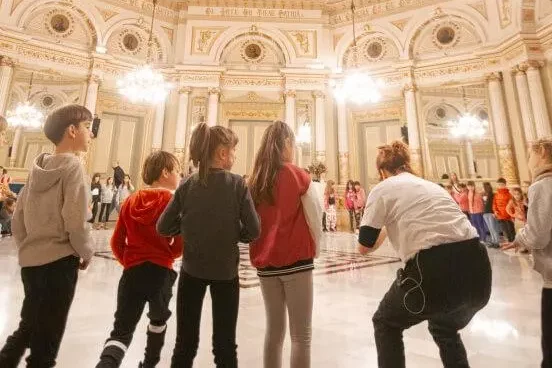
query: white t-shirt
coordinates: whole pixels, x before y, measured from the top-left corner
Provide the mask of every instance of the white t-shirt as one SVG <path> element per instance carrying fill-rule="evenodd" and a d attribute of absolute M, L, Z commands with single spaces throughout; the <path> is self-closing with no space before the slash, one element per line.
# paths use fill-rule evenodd
<path fill-rule="evenodd" d="M 386 179 L 373 188 L 368 197 L 361 225 L 379 229 L 386 227 L 389 240 L 398 253 L 401 259 L 405 262 L 413 257 L 421 250 L 430 248 L 437 245 L 457 242 L 472 239 L 478 236 L 476 229 L 471 225 L 468 219 L 446 190 L 435 184 L 408 173 L 403 173 Z"/>

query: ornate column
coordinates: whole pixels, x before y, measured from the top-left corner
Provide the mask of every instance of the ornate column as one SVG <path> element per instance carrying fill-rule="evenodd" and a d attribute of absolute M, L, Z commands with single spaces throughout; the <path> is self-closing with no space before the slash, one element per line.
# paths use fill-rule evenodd
<path fill-rule="evenodd" d="M 154 118 L 153 131 L 152 148 L 152 152 L 161 150 L 162 146 L 163 134 L 164 126 L 165 106 L 165 102 L 161 102 L 158 106 L 157 104 Z"/>
<path fill-rule="evenodd" d="M 418 115 L 416 100 L 416 93 L 417 89 L 415 84 L 410 84 L 404 87 L 404 92 L 406 115 L 409 145 L 411 156 L 412 169 L 419 175 L 423 175 L 423 170 L 422 153 L 420 147 Z"/>
<path fill-rule="evenodd" d="M 285 123 L 291 127 L 293 131 L 297 133 L 296 120 L 296 92 L 293 90 L 285 91 Z"/>
<path fill-rule="evenodd" d="M 317 162 L 326 163 L 326 145 L 325 122 L 325 94 L 320 91 L 315 91 L 313 94 L 315 101 L 315 130 L 316 134 L 315 147 L 315 158 Z"/>
<path fill-rule="evenodd" d="M 10 87 L 12 82 L 14 66 L 14 62 L 9 58 L 4 56 L 0 56 L 0 116 L 5 115 L 8 101 L 9 97 Z"/>
<path fill-rule="evenodd" d="M 11 147 L 11 153 L 9 161 L 9 166 L 11 167 L 15 167 L 20 144 L 23 131 L 23 127 L 17 127 L 15 130 L 14 139 Z"/>
<path fill-rule="evenodd" d="M 467 163 L 468 173 L 470 178 L 474 178 L 476 177 L 476 173 L 474 160 L 474 156 L 472 143 L 468 138 L 465 142 L 466 157 Z"/>
<path fill-rule="evenodd" d="M 526 141 L 529 144 L 536 140 L 536 133 L 533 112 L 532 105 L 526 72 L 527 68 L 522 65 L 516 69 L 515 74 L 516 85 L 518 93 L 519 103 L 521 115 Z"/>
<path fill-rule="evenodd" d="M 546 103 L 540 71 L 541 64 L 537 62 L 529 62 L 527 72 L 528 87 L 530 92 L 532 107 L 534 115 L 535 127 L 537 139 L 546 138 L 550 138 L 552 135 L 552 130 Z"/>
<path fill-rule="evenodd" d="M 494 73 L 487 77 L 489 91 L 489 95 L 496 142 L 501 175 L 510 183 L 519 183 L 514 157 L 513 146 L 512 148 L 511 138 L 502 89 L 501 78 L 498 74 Z"/>
<path fill-rule="evenodd" d="M 209 95 L 208 104 L 208 126 L 214 126 L 218 124 L 218 108 L 220 93 L 220 88 L 210 88 L 208 91 Z"/>
<path fill-rule="evenodd" d="M 349 140 L 348 131 L 347 112 L 347 108 L 346 103 L 342 101 L 337 101 L 338 138 L 338 148 L 339 184 L 345 184 L 349 179 Z"/>
<path fill-rule="evenodd" d="M 174 152 L 179 161 L 182 169 L 185 163 L 185 156 L 186 137 L 188 117 L 189 96 L 191 92 L 191 87 L 184 87 L 179 90 L 178 111 L 176 126 L 175 139 L 175 148 Z"/>
<path fill-rule="evenodd" d="M 88 78 L 87 85 L 85 103 L 85 107 L 94 115 L 96 111 L 97 101 L 99 88 L 100 78 L 94 75 L 92 75 Z"/>

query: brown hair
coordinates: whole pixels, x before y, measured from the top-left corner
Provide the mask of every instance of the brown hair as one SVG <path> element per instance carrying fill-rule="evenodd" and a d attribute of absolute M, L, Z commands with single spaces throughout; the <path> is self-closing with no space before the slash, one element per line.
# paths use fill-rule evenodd
<path fill-rule="evenodd" d="M 542 139 L 533 143 L 531 148 L 534 152 L 539 153 L 542 149 L 544 152 L 546 157 L 549 162 L 552 162 L 552 139 Z"/>
<path fill-rule="evenodd" d="M 400 141 L 393 141 L 391 144 L 378 147 L 379 151 L 376 162 L 378 170 L 385 170 L 394 175 L 403 172 L 413 173 L 410 162 L 410 154 L 408 145 Z"/>
<path fill-rule="evenodd" d="M 7 206 L 12 206 L 14 203 L 15 205 L 16 199 L 12 197 L 8 197 L 4 200 L 4 204 Z"/>
<path fill-rule="evenodd" d="M 56 109 L 48 115 L 43 129 L 44 133 L 49 140 L 56 145 L 57 145 L 61 142 L 68 127 L 72 125 L 77 126 L 81 122 L 85 122 L 92 121 L 92 114 L 86 107 L 75 104 L 71 104 Z"/>
<path fill-rule="evenodd" d="M 172 172 L 179 167 L 179 162 L 177 158 L 172 154 L 168 152 L 164 151 L 157 151 L 151 153 L 144 162 L 142 170 L 142 179 L 146 185 L 151 185 L 160 178 L 162 174 L 165 168 L 168 172 Z"/>
<path fill-rule="evenodd" d="M 326 195 L 335 194 L 336 192 L 335 188 L 333 188 L 333 185 L 336 183 L 332 180 L 328 180 L 326 184 L 325 192 L 324 194 Z"/>
<path fill-rule="evenodd" d="M 251 177 L 249 180 L 249 184 L 253 200 L 257 205 L 264 202 L 268 202 L 270 204 L 274 204 L 274 195 L 273 191 L 277 175 L 284 163 L 283 158 L 283 154 L 285 149 L 286 139 L 289 139 L 293 145 L 295 141 L 295 136 L 291 128 L 285 123 L 281 121 L 275 121 L 264 132 L 260 147 L 255 158 L 254 166 Z"/>
<path fill-rule="evenodd" d="M 475 187 L 475 182 L 470 180 L 470 181 L 467 182 L 467 186 L 471 186 Z"/>
<path fill-rule="evenodd" d="M 515 206 L 516 205 L 517 205 L 525 202 L 525 198 L 526 198 L 525 194 L 522 190 L 522 189 L 518 187 L 515 187 L 511 189 L 512 193 L 512 195 L 511 199 Z M 520 201 L 517 200 L 513 194 L 513 192 L 516 192 L 520 194 L 522 198 Z"/>
<path fill-rule="evenodd" d="M 217 148 L 221 145 L 229 148 L 233 148 L 238 144 L 239 140 L 235 133 L 230 129 L 220 126 L 209 127 L 206 123 L 199 123 L 192 133 L 190 144 L 190 157 L 195 167 L 199 166 L 199 172 L 200 182 L 206 187 L 209 170 L 213 156 Z"/>

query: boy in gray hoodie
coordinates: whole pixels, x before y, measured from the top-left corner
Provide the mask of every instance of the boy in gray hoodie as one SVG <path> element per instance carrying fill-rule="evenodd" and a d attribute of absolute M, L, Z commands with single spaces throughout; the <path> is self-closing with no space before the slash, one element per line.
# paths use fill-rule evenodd
<path fill-rule="evenodd" d="M 78 153 L 87 151 L 91 139 L 90 124 L 93 116 L 87 108 L 77 105 L 69 105 L 55 110 L 48 117 L 44 126 L 45 136 L 56 145 L 54 155 L 45 153 L 38 156 L 30 170 L 27 182 L 20 194 L 12 220 L 12 231 L 19 250 L 19 261 L 25 296 L 23 303 L 19 328 L 10 336 L 0 352 L 0 368 L 16 368 L 28 347 L 31 351 L 27 359 L 27 367 L 54 367 L 77 283 L 78 269 L 86 270 L 93 255 L 88 220 L 88 198 L 89 188 Z"/>

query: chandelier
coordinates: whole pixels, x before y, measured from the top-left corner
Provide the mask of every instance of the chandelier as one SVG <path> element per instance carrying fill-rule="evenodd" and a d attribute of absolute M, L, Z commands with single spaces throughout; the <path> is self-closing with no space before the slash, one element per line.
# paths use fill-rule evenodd
<path fill-rule="evenodd" d="M 355 13 L 355 5 L 353 0 L 351 4 L 353 36 L 352 56 L 353 64 L 353 69 L 348 70 L 343 80 L 336 82 L 334 86 L 334 95 L 337 100 L 341 102 L 350 101 L 359 105 L 369 102 L 374 103 L 378 102 L 381 98 L 380 88 L 381 86 L 381 82 L 376 82 L 373 78 L 359 70 L 359 64 L 358 47 L 356 34 Z"/>
<path fill-rule="evenodd" d="M 42 112 L 32 105 L 30 101 L 31 96 L 31 92 L 33 81 L 34 71 L 31 75 L 28 91 L 27 99 L 24 103 L 19 103 L 14 110 L 7 112 L 7 121 L 10 126 L 14 128 L 31 129 L 40 129 L 43 125 L 44 120 L 44 116 Z"/>
<path fill-rule="evenodd" d="M 156 104 L 165 100 L 172 86 L 171 84 L 165 81 L 162 73 L 153 69 L 152 64 L 153 29 L 157 4 L 158 0 L 153 0 L 153 10 L 149 36 L 146 64 L 133 70 L 125 75 L 123 78 L 117 81 L 117 85 L 120 93 L 134 103 L 145 103 Z"/>
<path fill-rule="evenodd" d="M 462 93 L 465 113 L 456 120 L 449 121 L 448 124 L 450 134 L 455 138 L 475 139 L 483 137 L 487 132 L 489 124 L 487 120 L 483 120 L 468 112 L 468 106 L 464 88 L 462 86 Z"/>
<path fill-rule="evenodd" d="M 312 139 L 311 134 L 311 128 L 309 122 L 305 122 L 299 127 L 297 135 L 297 143 L 300 144 L 310 144 Z"/>

